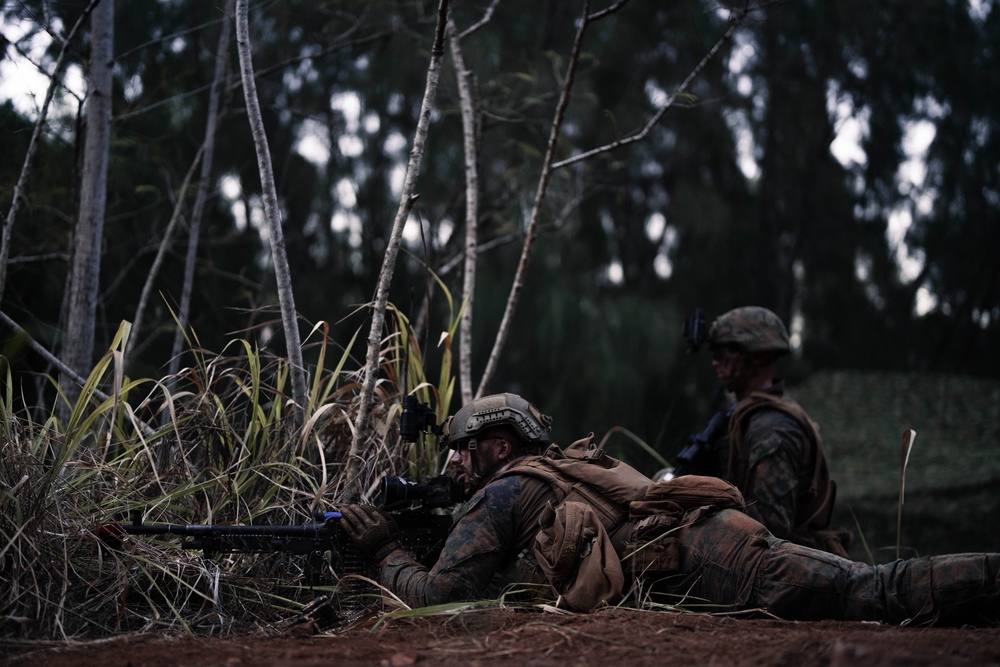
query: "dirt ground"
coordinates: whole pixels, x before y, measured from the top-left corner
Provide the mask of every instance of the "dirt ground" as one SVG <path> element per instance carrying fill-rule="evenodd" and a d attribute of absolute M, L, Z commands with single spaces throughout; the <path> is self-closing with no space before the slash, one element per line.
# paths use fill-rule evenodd
<path fill-rule="evenodd" d="M 315 634 L 309 626 L 295 625 L 279 633 L 218 637 L 194 637 L 133 634 L 92 642 L 56 643 L 0 643 L 0 666 L 82 667 L 90 664 L 111 667 L 198 666 L 352 666 L 405 667 L 422 663 L 442 667 L 506 665 L 515 660 L 519 667 L 585 664 L 626 664 L 635 667 L 681 665 L 884 665 L 915 666 L 1000 665 L 1000 628 L 893 627 L 874 623 L 800 622 L 616 609 L 583 615 L 509 609 L 472 610 L 458 615 L 395 620 L 329 634 Z"/>

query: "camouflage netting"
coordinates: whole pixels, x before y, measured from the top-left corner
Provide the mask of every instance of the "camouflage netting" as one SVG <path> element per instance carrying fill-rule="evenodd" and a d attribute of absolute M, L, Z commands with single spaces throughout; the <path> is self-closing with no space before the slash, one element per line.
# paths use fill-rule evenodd
<path fill-rule="evenodd" d="M 892 548 L 876 555 L 878 561 L 888 560 L 895 553 L 897 505 L 902 435 L 908 427 L 918 432 L 907 468 L 902 539 L 906 555 L 972 551 L 1000 551 L 1000 533 L 996 529 L 1000 515 L 1000 380 L 956 376 L 840 371 L 815 374 L 789 392 L 821 426 L 832 475 L 838 484 L 838 522 L 853 529 L 852 508 L 871 547 Z M 860 540 L 856 540 L 851 555 L 862 557 Z"/>

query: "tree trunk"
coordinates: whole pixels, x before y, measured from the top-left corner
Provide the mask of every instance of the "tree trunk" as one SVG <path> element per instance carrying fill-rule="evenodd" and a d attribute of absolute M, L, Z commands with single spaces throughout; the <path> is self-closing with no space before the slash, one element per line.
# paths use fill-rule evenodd
<path fill-rule="evenodd" d="M 86 134 L 81 183 L 80 209 L 73 239 L 72 263 L 70 269 L 68 314 L 63 358 L 66 364 L 80 376 L 87 377 L 92 362 L 106 200 L 111 124 L 111 99 L 113 63 L 114 21 L 114 3 L 109 0 L 98 3 L 90 16 L 92 25 L 89 91 L 87 96 Z M 62 419 L 66 418 L 80 391 L 77 383 L 63 373 L 60 377 L 60 386 L 68 402 L 57 406 L 57 415 Z"/>
<path fill-rule="evenodd" d="M 288 261 L 284 242 L 272 165 L 254 78 L 248 27 L 248 0 L 236 0 L 236 27 L 240 66 L 248 117 L 254 139 L 261 180 L 265 219 L 268 229 L 289 363 L 293 399 L 296 405 L 295 418 L 300 421 L 308 402 L 307 387 L 296 311 Z"/>
<path fill-rule="evenodd" d="M 235 0 L 227 0 L 225 12 L 216 53 L 215 71 L 209 97 L 204 146 L 204 154 L 201 164 L 201 176 L 194 206 L 192 210 L 180 303 L 177 315 L 178 323 L 173 342 L 168 375 L 172 378 L 177 374 L 180 366 L 180 358 L 185 338 L 184 334 L 189 320 L 195 268 L 200 237 L 200 232 L 214 159 L 214 152 L 219 115 L 220 98 L 227 71 L 227 56 L 230 44 L 232 29 L 230 19 L 233 15 Z"/>
<path fill-rule="evenodd" d="M 162 266 L 176 227 L 182 215 L 191 180 L 202 159 L 205 148 L 204 144 L 199 149 L 183 181 L 176 199 L 171 217 L 166 227 L 155 257 L 144 283 L 132 322 L 131 335 L 135 336 L 135 340 L 139 339 L 138 334 L 142 326 L 149 298 Z M 132 361 L 131 354 L 127 353 L 124 362 L 126 369 Z"/>
<path fill-rule="evenodd" d="M 491 353 L 476 393 L 477 397 L 484 395 L 488 390 L 510 331 L 514 312 L 518 303 L 538 226 L 542 207 L 551 177 L 555 151 L 573 85 L 584 33 L 592 19 L 588 14 L 590 5 L 589 0 L 585 0 L 582 15 L 567 66 L 567 71 L 555 112 L 542 168 L 519 262 L 506 306 Z M 620 0 L 618 6 L 624 3 Z"/>
<path fill-rule="evenodd" d="M 463 129 L 466 187 L 466 226 L 463 285 L 462 313 L 459 334 L 459 379 L 462 405 L 472 401 L 474 392 L 471 369 L 472 347 L 472 326 L 477 259 L 477 231 L 479 192 L 478 171 L 478 119 L 476 113 L 476 102 L 473 95 L 473 74 L 465 66 L 458 33 L 454 22 L 449 20 L 448 28 L 450 45 L 459 95 Z"/>

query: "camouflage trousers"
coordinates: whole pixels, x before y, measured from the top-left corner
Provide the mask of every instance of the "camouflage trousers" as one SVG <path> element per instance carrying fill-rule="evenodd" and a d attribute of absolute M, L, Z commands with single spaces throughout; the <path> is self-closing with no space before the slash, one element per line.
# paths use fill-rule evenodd
<path fill-rule="evenodd" d="M 1000 618 L 1000 554 L 960 554 L 917 558 L 872 566 L 775 538 L 760 524 L 737 510 L 723 510 L 689 525 L 678 527 L 656 544 L 657 565 L 646 559 L 643 573 L 632 570 L 642 594 L 665 602 L 708 611 L 733 611 L 760 610 L 782 618 L 798 620 L 871 620 L 891 623 L 996 624 Z"/>

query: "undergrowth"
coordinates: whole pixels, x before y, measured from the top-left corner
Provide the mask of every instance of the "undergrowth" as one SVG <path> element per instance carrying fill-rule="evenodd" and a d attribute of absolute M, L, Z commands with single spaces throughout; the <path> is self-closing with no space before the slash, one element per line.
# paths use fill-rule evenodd
<path fill-rule="evenodd" d="M 65 423 L 51 416 L 40 423 L 18 404 L 13 376 L 5 362 L 0 409 L 0 628 L 1 636 L 58 639 L 102 636 L 123 631 L 151 630 L 212 633 L 272 625 L 300 611 L 306 603 L 345 584 L 340 572 L 329 572 L 304 584 L 304 557 L 277 553 L 216 555 L 213 559 L 178 547 L 176 540 L 125 535 L 118 526 L 138 518 L 144 523 L 289 525 L 310 522 L 314 512 L 330 508 L 348 483 L 374 490 L 382 473 L 421 476 L 437 474 L 439 459 L 433 436 L 411 446 L 397 437 L 402 387 L 437 405 L 441 416 L 448 410 L 451 390 L 449 349 L 436 386 L 424 377 L 419 348 L 407 332 L 406 318 L 397 313 L 395 331 L 384 340 L 382 373 L 372 414 L 375 435 L 366 449 L 362 480 L 344 480 L 342 474 L 357 411 L 358 369 L 348 369 L 350 344 L 331 365 L 328 326 L 320 323 L 309 336 L 314 357 L 308 406 L 294 406 L 289 396 L 287 362 L 264 354 L 247 340 L 235 340 L 219 353 L 207 352 L 190 339 L 190 365 L 173 377 L 131 379 L 122 366 L 130 328 L 124 323 L 113 344 L 91 372 Z"/>

